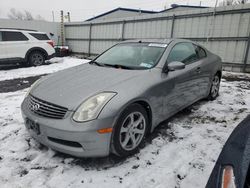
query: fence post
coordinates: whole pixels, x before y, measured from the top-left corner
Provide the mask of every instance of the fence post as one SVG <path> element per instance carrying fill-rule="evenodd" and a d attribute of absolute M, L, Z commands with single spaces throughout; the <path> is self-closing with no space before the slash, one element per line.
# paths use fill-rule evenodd
<path fill-rule="evenodd" d="M 124 39 L 124 33 L 125 23 L 125 19 L 122 23 L 121 34 L 121 41 L 125 40 Z"/>
<path fill-rule="evenodd" d="M 91 54 L 91 41 L 92 27 L 92 23 L 90 23 L 89 28 L 89 37 L 88 50 L 88 56 L 92 55 Z"/>
<path fill-rule="evenodd" d="M 172 19 L 171 32 L 170 38 L 173 38 L 174 28 L 175 18 L 175 14 L 173 14 Z"/>
<path fill-rule="evenodd" d="M 247 62 L 249 57 L 248 57 L 250 46 L 250 30 L 249 32 L 248 41 L 247 42 L 247 46 L 245 54 L 244 61 L 243 72 L 246 72 Z"/>

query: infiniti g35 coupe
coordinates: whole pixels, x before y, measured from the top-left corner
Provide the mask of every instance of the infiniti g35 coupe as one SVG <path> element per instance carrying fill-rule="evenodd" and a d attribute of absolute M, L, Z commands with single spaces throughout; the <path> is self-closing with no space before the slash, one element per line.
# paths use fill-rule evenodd
<path fill-rule="evenodd" d="M 25 125 L 31 135 L 39 142 L 55 150 L 75 156 L 82 157 L 89 157 L 106 156 L 113 153 L 119 156 L 127 156 L 138 151 L 147 133 L 151 133 L 158 124 L 183 109 L 197 101 L 206 98 L 213 100 L 218 96 L 222 69 L 221 59 L 197 43 L 182 39 L 146 40 L 142 39 L 122 42 L 112 47 L 87 64 L 81 65 L 46 76 L 34 83 L 24 100 L 21 107 Z"/>

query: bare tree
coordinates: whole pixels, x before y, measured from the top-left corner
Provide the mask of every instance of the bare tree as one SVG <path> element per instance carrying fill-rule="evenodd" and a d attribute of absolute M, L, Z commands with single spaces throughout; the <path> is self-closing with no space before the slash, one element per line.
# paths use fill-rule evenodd
<path fill-rule="evenodd" d="M 25 16 L 25 20 L 34 20 L 33 16 L 32 15 L 29 11 L 25 10 L 24 12 Z"/>
<path fill-rule="evenodd" d="M 38 15 L 34 17 L 32 16 L 34 15 L 30 14 L 32 13 L 26 10 L 24 10 L 24 12 L 19 11 L 14 8 L 11 8 L 8 15 L 8 18 L 18 20 L 42 20 L 46 21 L 45 20 L 41 15 Z"/>
<path fill-rule="evenodd" d="M 235 0 L 234 3 L 235 4 L 245 4 L 249 1 L 247 0 Z"/>
<path fill-rule="evenodd" d="M 234 5 L 241 4 L 245 4 L 249 1 L 247 0 L 223 0 L 220 4 L 220 6 L 225 6 Z"/>
<path fill-rule="evenodd" d="M 11 8 L 9 13 L 8 16 L 10 19 L 23 20 L 24 20 L 24 14 L 22 12 L 18 11 L 14 8 Z"/>
<path fill-rule="evenodd" d="M 36 20 L 46 21 L 45 18 L 44 19 L 41 15 L 37 15 L 35 19 Z"/>

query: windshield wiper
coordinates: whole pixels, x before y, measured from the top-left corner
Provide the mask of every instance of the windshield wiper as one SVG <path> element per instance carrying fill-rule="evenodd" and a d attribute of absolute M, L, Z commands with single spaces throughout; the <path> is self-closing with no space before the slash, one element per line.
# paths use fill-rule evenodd
<path fill-rule="evenodd" d="M 133 69 L 133 67 L 125 66 L 127 65 L 113 64 L 102 64 L 105 66 L 114 67 L 115 68 L 128 69 Z"/>
<path fill-rule="evenodd" d="M 103 66 L 103 64 L 101 64 L 95 61 L 90 61 L 89 64 L 94 64 L 98 66 Z"/>

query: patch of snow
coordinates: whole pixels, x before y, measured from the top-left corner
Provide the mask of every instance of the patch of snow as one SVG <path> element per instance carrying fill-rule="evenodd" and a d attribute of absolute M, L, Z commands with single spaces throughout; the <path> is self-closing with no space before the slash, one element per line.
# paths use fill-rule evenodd
<path fill-rule="evenodd" d="M 125 159 L 119 159 L 113 156 L 103 158 L 91 159 L 80 159 L 59 153 L 41 145 L 32 138 L 30 136 L 25 128 L 21 115 L 20 106 L 23 99 L 28 89 L 7 93 L 0 93 L 0 183 L 1 187 L 86 187 L 94 188 L 99 187 L 105 188 L 120 187 L 135 188 L 140 187 L 144 188 L 155 187 L 159 188 L 172 187 L 205 187 L 207 181 L 222 148 L 227 139 L 233 130 L 250 112 L 250 81 L 237 81 L 229 82 L 222 78 L 220 91 L 220 95 L 215 101 L 200 101 L 171 118 L 169 122 L 161 125 L 157 128 L 147 140 L 144 148 L 137 154 Z M 34 67 L 15 70 L 10 70 L 10 74 L 6 72 L 8 79 L 23 77 L 39 74 L 49 73 L 85 62 L 87 60 L 79 60 L 71 58 L 63 58 L 63 62 L 41 67 Z M 4 79 L 3 74 L 4 71 L 0 71 L 0 79 Z"/>
<path fill-rule="evenodd" d="M 71 67 L 86 63 L 90 61 L 85 59 L 80 59 L 72 57 L 68 57 L 60 58 L 56 57 L 49 60 L 52 64 L 35 67 L 15 68 L 17 69 L 7 70 L 0 70 L 0 81 L 7 80 L 9 80 L 19 78 L 23 78 L 37 75 L 48 74 L 61 70 Z"/>
<path fill-rule="evenodd" d="M 20 110 L 20 106 L 27 89 L 11 93 L 0 93 L 0 183 L 1 187 L 88 187 L 92 188 L 100 187 L 105 188 L 120 187 L 135 188 L 140 187 L 144 188 L 155 187 L 159 188 L 172 187 L 205 187 L 207 181 L 222 148 L 227 139 L 233 130 L 250 112 L 250 85 L 249 81 L 242 81 L 226 82 L 223 78 L 220 90 L 220 95 L 215 101 L 200 101 L 171 118 L 169 122 L 158 127 L 147 140 L 144 148 L 137 154 L 125 159 L 118 159 L 113 156 L 95 159 L 82 159 L 76 158 L 56 152 L 41 145 L 30 137 L 24 126 Z"/>

